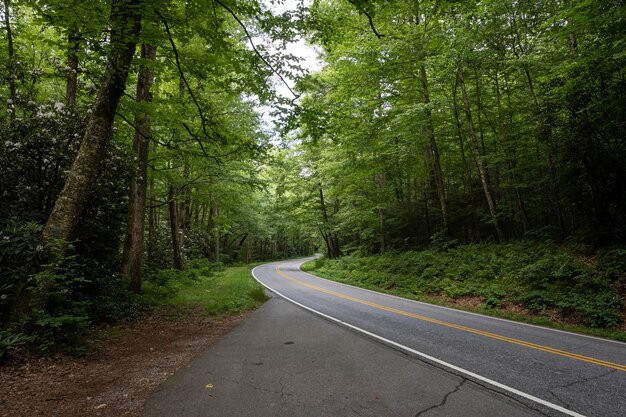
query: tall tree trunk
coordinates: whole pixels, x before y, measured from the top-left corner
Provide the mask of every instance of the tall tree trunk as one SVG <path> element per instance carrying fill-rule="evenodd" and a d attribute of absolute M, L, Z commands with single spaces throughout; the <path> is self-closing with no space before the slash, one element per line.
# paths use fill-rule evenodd
<path fill-rule="evenodd" d="M 198 222 L 198 228 L 200 228 L 204 225 L 206 214 L 207 204 L 205 203 L 201 203 L 200 206 L 201 210 L 201 214 L 200 218 Z"/>
<path fill-rule="evenodd" d="M 327 254 L 330 259 L 337 258 L 341 256 L 341 251 L 338 237 L 332 228 L 329 222 L 327 207 L 322 187 L 320 184 L 319 191 L 320 204 L 322 215 L 323 223 L 320 229 L 321 234 L 324 239 L 327 246 Z"/>
<path fill-rule="evenodd" d="M 565 223 L 563 210 L 561 204 L 561 194 L 557 179 L 557 169 L 554 162 L 552 147 L 549 141 L 549 136 L 545 134 L 546 150 L 550 182 L 548 200 L 552 202 L 557 215 L 557 219 L 563 238 L 567 233 Z M 540 127 L 539 131 L 543 132 L 543 125 L 545 122 L 545 116 L 534 89 L 534 86 L 531 74 L 527 66 L 523 66 L 528 84 L 529 94 L 534 105 L 533 112 L 538 119 L 539 127 Z M 544 136 L 544 134 L 542 133 L 538 136 Z"/>
<path fill-rule="evenodd" d="M 509 127 L 508 118 L 504 113 L 503 109 L 501 91 L 497 69 L 494 78 L 498 118 L 498 126 L 499 136 L 502 141 L 502 146 L 507 162 L 511 177 L 513 181 L 516 200 L 522 223 L 523 233 L 526 234 L 528 230 L 530 222 L 519 185 L 519 179 L 516 172 L 517 166 L 515 151 L 510 149 L 509 138 Z M 511 113 L 511 109 L 508 109 L 507 113 Z"/>
<path fill-rule="evenodd" d="M 212 211 L 212 215 L 211 217 L 213 225 L 212 229 L 214 244 L 214 258 L 215 262 L 220 262 L 220 233 L 219 220 L 220 210 L 218 205 L 215 202 L 211 209 Z"/>
<path fill-rule="evenodd" d="M 73 23 L 68 30 L 68 45 L 66 71 L 67 69 L 66 82 L 66 102 L 69 107 L 74 107 L 76 102 L 78 74 L 78 63 L 79 65 L 78 53 L 80 49 L 81 35 L 77 25 Z"/>
<path fill-rule="evenodd" d="M 486 169 L 481 155 L 479 142 L 473 123 L 470 105 L 465 85 L 463 67 L 461 63 L 459 62 L 457 67 L 459 80 L 463 99 L 465 112 L 467 117 L 468 127 L 470 134 L 470 146 L 476 162 L 480 178 L 489 209 L 491 217 L 497 236 L 499 242 L 504 242 L 504 235 L 500 227 L 497 219 L 496 208 L 489 186 L 487 179 Z"/>
<path fill-rule="evenodd" d="M 574 32 L 570 32 L 568 35 L 568 43 L 570 48 L 570 52 L 575 58 L 577 55 L 577 48 L 578 46 L 576 36 Z"/>
<path fill-rule="evenodd" d="M 148 259 L 151 263 L 155 258 L 155 250 L 157 218 L 156 206 L 154 172 L 154 167 L 151 167 L 151 172 L 149 184 L 149 199 L 150 203 L 148 213 L 148 245 L 147 249 Z M 156 154 L 156 142 L 152 142 L 152 153 Z"/>
<path fill-rule="evenodd" d="M 482 153 L 482 155 L 486 155 L 487 153 L 484 137 L 484 132 L 482 120 L 482 114 L 483 110 L 481 97 L 480 90 L 480 84 L 477 66 L 474 66 L 475 84 L 476 109 L 478 133 L 480 138 L 480 142 Z M 491 189 L 494 190 L 494 185 L 492 182 L 491 177 L 490 170 L 488 166 L 485 167 L 487 182 Z"/>
<path fill-rule="evenodd" d="M 143 256 L 145 213 L 147 184 L 147 170 L 151 130 L 151 121 L 148 113 L 140 109 L 137 113 L 135 120 L 135 132 L 133 146 L 137 163 L 136 169 L 130 184 L 127 224 L 122 261 L 122 273 L 130 277 L 132 290 L 139 293 L 141 289 L 142 280 L 141 271 Z M 136 99 L 139 104 L 153 101 L 150 90 L 154 81 L 154 72 L 152 66 L 156 58 L 156 47 L 143 43 L 141 55 L 143 62 L 139 70 Z"/>
<path fill-rule="evenodd" d="M 193 224 L 194 228 L 199 228 L 200 220 L 200 216 L 202 207 L 202 203 L 195 203 L 193 209 L 192 207 L 193 219 Z"/>
<path fill-rule="evenodd" d="M 427 229 L 428 238 L 429 237 L 433 235 L 430 216 L 429 203 L 428 189 L 427 184 L 424 188 L 423 192 L 424 204 L 424 211 Z"/>
<path fill-rule="evenodd" d="M 463 169 L 462 177 L 464 186 L 464 192 L 466 196 L 473 194 L 472 177 L 471 167 L 466 158 L 465 149 L 464 138 L 461 120 L 458 109 L 459 106 L 457 101 L 458 93 L 458 78 L 457 76 L 453 93 L 453 108 L 459 143 L 459 147 L 461 154 L 461 158 Z"/>
<path fill-rule="evenodd" d="M 387 248 L 386 229 L 386 213 L 383 207 L 383 199 L 379 196 L 384 193 L 384 191 L 386 184 L 386 179 L 384 173 L 380 173 L 375 175 L 375 181 L 377 189 L 379 194 L 378 198 L 378 208 L 379 232 L 380 252 L 385 253 Z"/>
<path fill-rule="evenodd" d="M 428 138 L 429 143 L 425 150 L 428 156 L 427 161 L 434 176 L 443 224 L 443 231 L 447 236 L 449 233 L 449 219 L 447 206 L 445 186 L 440 161 L 439 149 L 436 140 L 432 115 L 430 107 L 430 100 L 428 79 L 425 64 L 420 64 L 420 80 L 422 88 L 422 101 L 425 106 L 424 114 L 426 121 L 422 131 Z M 412 14 L 409 18 L 409 22 L 413 23 L 418 27 L 424 19 L 420 7 L 420 1 L 414 0 L 412 5 L 413 7 Z"/>
<path fill-rule="evenodd" d="M 119 101 L 123 93 L 141 27 L 141 7 L 143 2 L 139 0 L 113 0 L 111 12 L 111 46 L 107 65 L 95 103 L 79 150 L 71 168 L 64 186 L 56 201 L 43 233 L 44 240 L 49 242 L 57 240 L 69 241 L 80 216 L 84 208 L 88 193 L 95 180 L 99 161 L 107 144 L 111 138 L 112 126 Z M 65 248 L 62 244 L 55 250 L 63 252 Z"/>
<path fill-rule="evenodd" d="M 442 171 L 440 161 L 440 157 L 435 135 L 431 109 L 427 74 L 425 65 L 421 65 L 420 70 L 420 76 L 423 94 L 422 96 L 425 107 L 425 111 L 426 123 L 424 128 L 429 141 L 429 145 L 427 151 L 434 175 L 437 192 L 442 215 L 444 233 L 449 235 L 449 218 L 447 209 L 446 194 Z"/>
<path fill-rule="evenodd" d="M 180 194 L 182 194 L 182 198 L 179 205 L 180 221 L 181 228 L 184 230 L 189 230 L 191 227 L 191 186 L 188 181 L 190 174 L 190 168 L 189 164 L 185 163 L 183 169 L 183 177 L 186 181 L 185 187 L 180 190 Z"/>
<path fill-rule="evenodd" d="M 168 203 L 170 226 L 171 238 L 173 254 L 173 260 L 174 268 L 179 270 L 183 269 L 184 265 L 180 241 L 179 226 L 175 191 L 174 186 L 170 184 L 168 190 Z"/>
<path fill-rule="evenodd" d="M 4 15 L 6 34 L 7 38 L 8 56 L 7 69 L 8 75 L 10 100 L 8 103 L 8 108 L 10 123 L 12 127 L 15 122 L 15 113 L 17 96 L 16 81 L 15 60 L 13 42 L 13 37 L 10 19 L 10 0 L 4 0 Z"/>

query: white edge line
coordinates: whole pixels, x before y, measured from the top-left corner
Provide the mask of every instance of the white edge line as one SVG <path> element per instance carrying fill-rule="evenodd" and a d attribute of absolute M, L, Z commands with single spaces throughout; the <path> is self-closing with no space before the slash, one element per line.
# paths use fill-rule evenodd
<path fill-rule="evenodd" d="M 312 277 L 347 287 L 361 290 L 376 294 L 414 303 L 466 314 L 505 322 L 513 324 L 526 326 L 544 330 L 566 334 L 579 337 L 594 339 L 600 341 L 626 345 L 626 342 L 595 336 L 577 333 L 523 322 L 519 322 L 514 320 L 486 315 L 469 311 L 443 306 L 422 301 L 415 300 L 381 292 L 336 281 L 314 275 L 301 269 L 302 264 L 314 258 L 309 258 L 298 265 L 298 269 L 303 273 Z"/>
<path fill-rule="evenodd" d="M 516 389 L 482 376 L 429 355 L 383 337 L 351 324 L 304 305 L 290 298 L 270 287 L 258 279 L 255 273 L 255 269 L 269 264 L 256 266 L 251 272 L 253 278 L 264 287 L 288 301 L 317 315 L 366 335 L 373 338 L 427 360 L 433 362 L 462 374 L 496 387 L 547 407 L 573 417 L 586 417 L 578 413 Z"/>

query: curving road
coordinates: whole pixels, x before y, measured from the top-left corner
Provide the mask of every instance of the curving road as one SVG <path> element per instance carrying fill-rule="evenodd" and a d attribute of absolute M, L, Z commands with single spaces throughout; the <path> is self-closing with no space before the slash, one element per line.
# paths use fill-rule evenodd
<path fill-rule="evenodd" d="M 521 402 L 530 409 L 550 415 L 626 417 L 626 344 L 493 318 L 399 298 L 329 281 L 301 271 L 299 267 L 308 258 L 262 265 L 254 269 L 253 276 L 268 289 L 286 299 L 329 320 L 339 323 L 397 350 L 402 351 L 481 386 L 487 391 L 494 391 Z"/>

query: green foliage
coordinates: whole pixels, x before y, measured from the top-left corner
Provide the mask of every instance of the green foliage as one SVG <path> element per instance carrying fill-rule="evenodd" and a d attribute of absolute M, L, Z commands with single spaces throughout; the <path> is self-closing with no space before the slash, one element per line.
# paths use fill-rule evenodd
<path fill-rule="evenodd" d="M 106 259 L 101 252 L 100 262 L 76 253 L 76 248 L 70 245 L 67 255 L 57 259 L 49 258 L 46 245 L 41 242 L 41 226 L 35 223 L 27 223 L 22 225 L 10 226 L 3 230 L 0 242 L 0 275 L 3 283 L 0 289 L 0 305 L 3 328 L 17 328 L 28 335 L 28 344 L 45 353 L 51 353 L 59 348 L 73 354 L 81 354 L 84 348 L 82 341 L 91 323 L 109 323 L 135 317 L 139 312 L 135 297 L 127 288 L 127 284 L 105 264 Z"/>
<path fill-rule="evenodd" d="M 220 263 L 211 262 L 205 258 L 198 258 L 189 261 L 185 270 L 178 270 L 169 268 L 154 270 L 146 270 L 145 279 L 141 301 L 149 305 L 159 305 L 170 302 L 176 295 L 182 287 L 190 285 L 196 285 L 199 280 L 203 279 L 207 279 L 224 270 L 224 266 Z"/>
<path fill-rule="evenodd" d="M 247 45 L 240 23 L 255 36 L 261 30 L 270 38 L 284 41 L 295 37 L 293 17 L 304 9 L 275 16 L 254 0 L 208 6 L 197 2 L 152 2 L 143 9 L 144 21 L 141 40 L 158 48 L 155 62 L 133 62 L 125 96 L 115 111 L 118 116 L 112 127 L 105 150 L 98 153 L 97 179 L 92 183 L 66 253 L 56 259 L 47 255 L 53 251 L 41 241 L 42 227 L 54 206 L 79 148 L 91 146 L 85 135 L 111 43 L 105 29 L 110 26 L 110 2 L 73 0 L 67 2 L 51 1 L 11 3 L 7 12 L 12 30 L 13 51 L 9 52 L 7 32 L 3 29 L 0 44 L 0 143 L 0 328 L 32 335 L 31 345 L 49 354 L 58 349 L 81 354 L 83 336 L 91 325 L 117 322 L 138 316 L 147 303 L 171 298 L 182 286 L 213 276 L 226 263 L 310 253 L 311 245 L 296 222 L 283 221 L 276 225 L 267 218 L 281 218 L 273 206 L 272 179 L 263 177 L 271 168 L 266 165 L 269 136 L 255 107 L 277 97 L 267 82 L 272 73 L 266 62 L 284 75 L 300 73 L 296 58 L 275 55 L 262 45 L 257 45 L 263 61 Z M 146 114 L 151 130 L 149 214 L 153 221 L 147 233 L 146 296 L 138 296 L 129 292 L 127 278 L 120 275 L 120 250 L 125 232 L 129 183 L 136 164 L 132 147 L 137 115 Z M 168 215 L 172 198 L 183 253 L 190 265 L 186 271 L 172 271 L 172 240 Z M 133 100 L 139 63 L 153 69 L 156 75 L 152 103 Z M 233 299 L 230 306 L 216 310 L 235 310 L 252 304 Z M 76 101 L 65 92 L 75 74 Z M 252 300 L 261 300 L 258 289 L 248 291 Z M 72 58 L 77 58 L 76 73 L 70 66 Z"/>
<path fill-rule="evenodd" d="M 435 2 L 313 1 L 306 25 L 310 39 L 323 48 L 326 65 L 321 71 L 302 80 L 298 86 L 303 95 L 300 106 L 291 116 L 289 137 L 297 141 L 301 169 L 309 169 L 315 174 L 302 194 L 310 196 L 315 187 L 322 188 L 328 201 L 340 202 L 321 229 L 333 231 L 346 251 L 370 254 L 391 250 L 420 249 L 431 245 L 443 250 L 461 243 L 494 241 L 496 220 L 506 239 L 534 238 L 561 241 L 569 237 L 599 246 L 624 241 L 626 202 L 622 184 L 626 183 L 624 134 L 624 34 L 624 4 L 580 1 L 568 2 Z M 484 173 L 477 172 L 476 161 L 483 163 Z M 494 200 L 490 210 L 486 195 Z"/>
<path fill-rule="evenodd" d="M 237 266 L 225 267 L 220 263 L 213 263 L 203 259 L 190 260 L 187 270 L 179 271 L 171 269 L 158 271 L 158 273 L 151 275 L 145 284 L 144 289 L 143 301 L 152 305 L 176 307 L 195 306 L 202 306 L 204 313 L 210 315 L 229 313 L 238 313 L 255 308 L 261 303 L 267 300 L 263 287 L 252 278 L 250 272 L 252 266 Z"/>
<path fill-rule="evenodd" d="M 237 313 L 252 309 L 267 300 L 262 286 L 252 279 L 250 273 L 251 266 L 231 267 L 221 272 L 216 273 L 211 276 L 197 274 L 197 280 L 183 285 L 171 302 L 175 305 L 202 305 L 206 314 Z"/>
<path fill-rule="evenodd" d="M 86 316 L 79 316 L 70 314 L 56 315 L 50 315 L 39 311 L 35 311 L 37 331 L 36 341 L 39 351 L 46 354 L 53 353 L 61 348 L 66 352 L 74 355 L 79 356 L 85 353 L 86 349 L 84 342 L 84 337 L 89 327 L 90 323 Z"/>
<path fill-rule="evenodd" d="M 508 304 L 521 305 L 535 314 L 547 314 L 554 311 L 563 321 L 581 323 L 592 328 L 616 328 L 621 322 L 623 287 L 615 278 L 616 274 L 623 280 L 624 266 L 621 257 L 622 249 L 612 249 L 595 259 L 580 253 L 574 247 L 532 244 L 526 241 L 504 245 L 487 244 L 458 246 L 445 252 L 433 251 L 390 253 L 367 257 L 346 256 L 336 260 L 318 260 L 306 270 L 314 269 L 321 274 L 343 282 L 388 291 L 412 298 L 433 295 L 441 295 L 454 299 L 466 296 L 481 297 L 485 308 L 498 309 Z"/>
<path fill-rule="evenodd" d="M 0 330 L 33 334 L 44 350 L 76 347 L 90 324 L 115 322 L 138 315 L 144 303 L 192 297 L 190 288 L 221 288 L 243 296 L 199 300 L 210 311 L 238 311 L 262 299 L 261 292 L 238 278 L 222 280 L 221 264 L 291 257 L 323 249 L 332 257 L 351 254 L 339 261 L 316 260 L 316 268 L 335 272 L 344 280 L 413 296 L 429 294 L 482 297 L 485 307 L 493 310 L 517 302 L 538 313 L 555 312 L 598 328 L 618 325 L 626 278 L 626 252 L 618 245 L 626 239 L 625 102 L 625 6 L 619 2 L 421 2 L 321 0 L 275 16 L 256 0 L 220 3 L 156 1 L 145 7 L 141 40 L 158 48 L 154 62 L 134 61 L 106 150 L 99 157 L 98 171 L 65 257 L 50 259 L 40 236 L 83 140 L 110 44 L 106 32 L 109 1 L 9 2 L 15 56 L 10 61 L 6 30 L 0 41 L 0 145 Z M 120 247 L 125 232 L 129 184 L 136 165 L 132 144 L 138 115 L 146 115 L 150 130 L 145 277 L 146 293 L 139 298 L 128 291 L 126 278 L 120 275 Z M 294 76 L 302 73 L 296 58 L 273 54 L 263 41 L 287 42 L 301 36 L 321 47 L 325 68 L 298 80 L 298 101 L 290 102 L 268 86 L 273 72 Z M 140 63 L 156 72 L 151 103 L 133 99 Z M 284 147 L 272 146 L 271 133 L 258 108 L 273 103 Z M 65 96 L 72 45 L 78 58 L 76 105 Z M 535 239 L 535 243 L 465 246 L 461 244 L 494 241 L 496 222 L 507 239 Z M 560 242 L 569 237 L 593 245 L 587 254 L 541 242 Z M 174 244 L 179 244 L 189 269 L 173 270 Z M 256 46 L 253 52 L 244 33 L 252 34 Z"/>
<path fill-rule="evenodd" d="M 608 248 L 601 251 L 597 260 L 598 261 L 598 265 L 602 272 L 604 278 L 609 282 L 619 286 L 622 286 L 626 285 L 626 249 L 620 248 Z"/>
<path fill-rule="evenodd" d="M 0 232 L 0 309 L 1 325 L 6 325 L 25 311 L 24 306 L 28 299 L 27 291 L 33 281 L 33 277 L 39 270 L 46 257 L 46 249 L 41 240 L 42 225 L 32 222 L 21 224 L 10 224 Z"/>
<path fill-rule="evenodd" d="M 6 360 L 11 350 L 14 350 L 25 344 L 32 342 L 33 338 L 20 333 L 13 333 L 7 330 L 0 330 L 0 363 Z"/>
<path fill-rule="evenodd" d="M 128 286 L 128 280 L 119 273 L 109 271 L 108 275 L 92 275 L 98 279 L 89 283 L 88 287 L 86 314 L 90 321 L 97 324 L 113 324 L 132 320 L 140 316 L 145 310 L 138 295 L 132 292 Z"/>
<path fill-rule="evenodd" d="M 84 121 L 76 111 L 68 108 L 62 103 L 57 101 L 48 101 L 41 103 L 29 102 L 19 102 L 23 115 L 13 124 L 0 129 L 0 164 L 3 174 L 0 178 L 0 194 L 2 198 L 0 205 L 0 225 L 6 225 L 8 221 L 34 221 L 41 222 L 45 220 L 63 184 L 68 169 L 77 150 L 84 131 Z"/>
<path fill-rule="evenodd" d="M 542 310 L 553 307 L 561 311 L 564 316 L 574 315 L 580 315 L 584 323 L 591 327 L 616 327 L 620 322 L 620 312 L 622 304 L 618 290 L 606 277 L 607 272 L 601 264 L 595 265 L 584 263 L 580 257 L 569 253 L 564 253 L 541 259 L 518 271 L 520 282 L 524 283 L 532 290 L 526 295 L 519 297 L 519 301 L 527 303 L 532 310 Z"/>

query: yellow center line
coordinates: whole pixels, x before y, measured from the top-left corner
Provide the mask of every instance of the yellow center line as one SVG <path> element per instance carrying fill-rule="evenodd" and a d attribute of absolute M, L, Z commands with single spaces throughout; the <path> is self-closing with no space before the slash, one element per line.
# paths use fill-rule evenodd
<path fill-rule="evenodd" d="M 590 363 L 617 370 L 626 372 L 626 365 L 619 364 L 574 353 L 517 339 L 485 331 L 440 320 L 393 308 L 382 305 L 357 298 L 310 284 L 289 275 L 282 271 L 279 264 L 276 268 L 276 272 L 283 277 L 309 288 L 340 298 L 378 309 L 436 324 L 510 343 L 545 352 L 581 361 Z"/>

